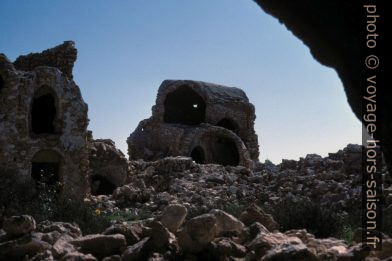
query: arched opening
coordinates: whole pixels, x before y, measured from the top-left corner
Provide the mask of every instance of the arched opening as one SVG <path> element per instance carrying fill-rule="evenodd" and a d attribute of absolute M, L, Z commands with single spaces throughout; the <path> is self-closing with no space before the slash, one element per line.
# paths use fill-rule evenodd
<path fill-rule="evenodd" d="M 0 75 L 0 91 L 4 88 L 5 82 L 1 74 Z"/>
<path fill-rule="evenodd" d="M 224 118 L 220 120 L 216 125 L 227 129 L 233 131 L 234 133 L 238 133 L 238 125 L 232 120 L 228 118 Z"/>
<path fill-rule="evenodd" d="M 227 166 L 225 165 L 237 166 L 240 161 L 240 156 L 235 142 L 232 138 L 216 135 L 212 135 L 207 137 L 203 139 L 203 146 L 208 154 L 206 157 L 206 163 L 213 163 L 222 165 Z"/>
<path fill-rule="evenodd" d="M 116 188 L 116 186 L 106 178 L 100 175 L 94 175 L 91 179 L 91 194 L 94 195 L 111 195 Z"/>
<path fill-rule="evenodd" d="M 196 125 L 201 123 L 205 121 L 205 115 L 206 105 L 204 100 L 202 97 L 189 87 L 185 86 L 181 86 L 172 92 L 167 94 L 164 104 L 165 111 L 164 112 L 164 121 L 167 123 L 176 123 L 190 125 Z"/>
<path fill-rule="evenodd" d="M 191 157 L 196 163 L 201 164 L 205 163 L 205 154 L 203 148 L 199 146 L 198 146 L 194 148 L 191 153 Z"/>
<path fill-rule="evenodd" d="M 57 152 L 49 150 L 44 150 L 36 153 L 31 161 L 31 176 L 36 183 L 38 190 L 49 189 L 54 189 L 57 193 L 59 190 L 59 174 L 60 170 L 61 156 Z"/>
<path fill-rule="evenodd" d="M 36 134 L 55 134 L 55 127 L 54 123 L 56 116 L 57 111 L 56 108 L 55 100 L 54 96 L 50 93 L 46 92 L 46 93 L 40 95 L 36 95 L 33 100 L 31 110 L 31 124 L 32 132 Z"/>

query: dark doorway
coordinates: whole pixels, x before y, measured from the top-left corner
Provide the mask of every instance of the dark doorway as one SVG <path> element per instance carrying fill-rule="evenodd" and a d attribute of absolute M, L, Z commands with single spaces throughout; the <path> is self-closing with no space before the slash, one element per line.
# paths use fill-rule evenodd
<path fill-rule="evenodd" d="M 191 157 L 196 163 L 201 164 L 205 163 L 205 156 L 203 148 L 202 148 L 199 146 L 198 146 L 194 148 L 191 153 Z"/>
<path fill-rule="evenodd" d="M 211 136 L 206 138 L 204 142 L 205 146 L 206 146 L 206 150 L 209 154 L 208 159 L 208 163 L 213 163 L 223 165 L 227 165 L 236 166 L 239 164 L 240 158 L 239 153 L 237 149 L 236 143 L 231 138 L 218 136 Z"/>
<path fill-rule="evenodd" d="M 46 190 L 47 191 L 51 190 L 53 192 L 59 192 L 60 186 L 59 181 L 59 177 L 61 156 L 56 152 L 48 150 L 44 150 L 36 153 L 31 162 L 32 166 L 31 172 L 31 176 L 36 183 L 38 191 Z"/>
<path fill-rule="evenodd" d="M 205 121 L 205 115 L 206 105 L 204 100 L 202 97 L 189 87 L 185 86 L 181 86 L 171 93 L 167 94 L 164 105 L 165 110 L 164 113 L 164 121 L 167 123 L 176 123 L 190 125 L 196 125 L 201 123 Z"/>
<path fill-rule="evenodd" d="M 0 76 L 0 91 L 4 88 L 5 82 L 1 74 Z"/>
<path fill-rule="evenodd" d="M 94 175 L 91 179 L 91 194 L 94 195 L 111 195 L 116 188 L 116 186 L 107 179 L 104 177 L 100 175 Z"/>
<path fill-rule="evenodd" d="M 51 134 L 55 133 L 54 121 L 56 116 L 56 109 L 55 102 L 54 98 L 52 94 L 45 94 L 33 99 L 31 117 L 32 125 L 32 129 L 33 133 L 37 134 L 41 134 L 45 133 L 47 134 Z"/>
<path fill-rule="evenodd" d="M 236 123 L 232 120 L 228 118 L 225 118 L 221 120 L 217 123 L 217 127 L 218 126 L 225 128 L 234 132 L 235 133 L 239 132 L 238 131 L 238 127 Z"/>
<path fill-rule="evenodd" d="M 58 176 L 59 170 L 59 163 L 43 162 L 32 162 L 32 170 L 31 174 L 33 179 L 37 182 L 41 183 L 45 183 L 46 185 L 51 186 L 56 185 L 56 182 L 60 181 L 59 180 L 59 174 Z"/>

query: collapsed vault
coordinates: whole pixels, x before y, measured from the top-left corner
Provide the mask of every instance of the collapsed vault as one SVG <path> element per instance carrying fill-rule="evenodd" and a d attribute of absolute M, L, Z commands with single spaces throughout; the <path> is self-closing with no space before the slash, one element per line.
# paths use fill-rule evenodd
<path fill-rule="evenodd" d="M 141 159 L 148 160 L 155 160 L 169 156 L 189 156 L 199 163 L 214 163 L 224 165 L 240 165 L 252 168 L 258 160 L 259 151 L 257 136 L 254 130 L 255 111 L 254 107 L 249 101 L 245 93 L 240 89 L 233 87 L 228 87 L 204 82 L 185 80 L 166 80 L 160 86 L 155 104 L 152 110 L 152 118 L 141 121 L 136 129 L 128 138 L 128 151 L 131 160 Z"/>

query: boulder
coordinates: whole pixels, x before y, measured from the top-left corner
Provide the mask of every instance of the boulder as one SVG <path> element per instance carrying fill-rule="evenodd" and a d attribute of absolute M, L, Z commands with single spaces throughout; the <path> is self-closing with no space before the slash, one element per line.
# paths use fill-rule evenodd
<path fill-rule="evenodd" d="M 140 241 L 139 242 L 128 247 L 125 250 L 122 254 L 122 256 L 121 256 L 123 261 L 132 261 L 145 260 L 145 258 L 147 255 L 146 247 L 147 243 L 150 238 L 149 237 L 145 237 Z"/>
<path fill-rule="evenodd" d="M 302 260 L 311 261 L 316 261 L 320 260 L 302 243 L 298 243 L 300 244 L 283 244 L 276 247 L 267 251 L 267 253 L 263 256 L 261 260 L 266 261 L 304 261 Z"/>
<path fill-rule="evenodd" d="M 209 248 L 215 258 L 220 259 L 227 257 L 235 257 L 240 258 L 245 257 L 247 251 L 245 247 L 235 242 L 231 239 L 230 238 L 220 237 L 222 238 L 217 238 L 211 242 Z"/>
<path fill-rule="evenodd" d="M 51 250 L 55 258 L 59 258 L 64 256 L 69 253 L 71 253 L 76 251 L 75 247 L 69 242 L 73 240 L 73 239 L 70 235 L 66 234 L 63 234 L 53 245 Z"/>
<path fill-rule="evenodd" d="M 264 212 L 263 209 L 256 205 L 257 204 L 252 204 L 251 206 L 247 208 L 244 212 L 241 213 L 240 218 L 240 219 L 244 224 L 248 226 L 255 222 L 258 222 L 264 226 L 270 231 L 274 231 L 272 230 L 278 229 L 279 225 L 278 224 L 271 215 Z"/>
<path fill-rule="evenodd" d="M 298 245 L 303 244 L 301 240 L 297 237 L 294 237 L 288 236 L 279 232 L 275 232 L 277 233 L 261 233 L 256 236 L 253 240 L 246 245 L 246 247 L 250 250 L 254 250 L 256 254 L 260 257 L 264 256 L 269 250 L 277 247 L 281 245 Z"/>
<path fill-rule="evenodd" d="M 148 246 L 150 250 L 155 251 L 163 251 L 167 249 L 169 249 L 175 252 L 179 251 L 178 250 L 178 244 L 175 235 L 172 233 L 158 221 L 153 221 L 147 224 L 148 227 L 143 234 L 151 239 L 148 242 Z"/>
<path fill-rule="evenodd" d="M 298 230 L 290 230 L 285 232 L 286 235 L 300 238 L 301 240 L 311 252 L 320 257 L 324 259 L 332 260 L 336 259 L 338 255 L 345 255 L 348 251 L 348 247 L 343 241 L 335 238 L 330 238 L 318 239 L 313 235 L 309 233 L 304 229 Z"/>
<path fill-rule="evenodd" d="M 121 224 L 113 224 L 113 225 L 106 229 L 103 233 L 104 235 L 123 234 L 127 242 L 127 245 L 132 245 L 136 243 L 140 240 L 141 228 L 136 225 L 130 226 L 131 225 Z"/>
<path fill-rule="evenodd" d="M 175 233 L 185 220 L 187 214 L 187 210 L 186 207 L 180 204 L 173 204 L 166 207 L 162 215 L 159 219 L 159 220 L 162 224 L 164 226 L 170 230 L 171 232 Z"/>
<path fill-rule="evenodd" d="M 42 240 L 42 233 L 30 233 L 32 234 L 27 234 L 14 240 L 7 241 L 0 244 L 0 260 L 18 260 L 23 258 L 26 256 L 32 257 L 38 253 L 46 250 L 51 248 L 51 245 L 43 241 Z"/>
<path fill-rule="evenodd" d="M 219 237 L 219 235 L 236 234 L 240 234 L 244 227 L 243 223 L 233 216 L 221 210 L 215 209 L 214 209 L 209 212 L 212 214 L 216 217 L 216 232 Z"/>
<path fill-rule="evenodd" d="M 208 213 L 193 218 L 186 222 L 182 230 L 177 233 L 178 241 L 182 249 L 187 252 L 196 253 L 202 251 L 205 246 L 214 239 L 216 235 L 217 230 L 216 223 L 216 218 L 214 214 Z"/>
<path fill-rule="evenodd" d="M 256 222 L 254 223 L 248 227 L 245 227 L 242 231 L 240 235 L 241 242 L 248 242 L 252 241 L 255 237 L 261 233 L 269 233 L 269 232 L 263 225 L 258 222 Z"/>
<path fill-rule="evenodd" d="M 124 236 L 120 234 L 108 235 L 92 234 L 72 240 L 70 243 L 77 247 L 80 247 L 83 252 L 91 253 L 91 254 L 99 256 L 107 256 L 118 252 L 126 246 L 126 240 Z"/>
<path fill-rule="evenodd" d="M 30 216 L 26 215 L 21 215 L 23 216 L 13 216 L 9 218 L 6 218 L 3 223 L 3 230 L 10 236 L 18 236 L 26 234 L 32 231 L 36 228 L 36 223 L 34 219 Z"/>

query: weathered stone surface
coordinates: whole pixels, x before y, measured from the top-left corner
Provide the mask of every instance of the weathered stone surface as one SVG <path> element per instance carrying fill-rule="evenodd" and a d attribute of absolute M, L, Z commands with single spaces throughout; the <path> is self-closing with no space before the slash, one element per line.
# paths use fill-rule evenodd
<path fill-rule="evenodd" d="M 277 247 L 281 245 L 298 245 L 303 244 L 301 240 L 297 237 L 293 237 L 287 236 L 279 232 L 277 233 L 261 233 L 256 236 L 253 240 L 246 245 L 246 247 L 250 250 L 254 250 L 259 257 L 264 256 L 267 252 L 269 250 Z"/>
<path fill-rule="evenodd" d="M 248 243 L 254 239 L 257 235 L 264 233 L 265 234 L 271 232 L 261 224 L 257 222 L 254 222 L 253 224 L 243 229 L 240 236 L 241 242 Z"/>
<path fill-rule="evenodd" d="M 63 45 L 47 50 L 40 54 L 33 54 L 19 57 L 13 65 L 4 55 L 0 55 L 0 77 L 4 83 L 0 93 L 0 165 L 16 170 L 15 179 L 26 180 L 34 179 L 38 184 L 59 185 L 63 192 L 82 199 L 88 190 L 88 172 L 87 129 L 88 121 L 87 112 L 88 108 L 81 95 L 79 88 L 72 79 L 72 69 L 76 56 L 76 50 L 73 42 L 65 42 Z"/>
<path fill-rule="evenodd" d="M 77 225 L 63 222 L 58 222 L 44 221 L 40 223 L 39 223 L 37 227 L 37 231 L 44 233 L 48 233 L 56 231 L 60 233 L 61 234 L 67 234 L 74 238 L 80 237 L 82 234 L 80 229 Z"/>
<path fill-rule="evenodd" d="M 51 248 L 51 245 L 41 240 L 42 234 L 40 233 L 30 233 L 32 234 L 27 234 L 19 238 L 1 243 L 0 244 L 0 260 L 19 260 L 27 256 L 32 257 L 38 253 L 46 250 Z"/>
<path fill-rule="evenodd" d="M 66 234 L 64 234 L 54 243 L 51 250 L 55 258 L 59 258 L 65 255 L 76 251 L 76 248 L 69 242 L 73 240 L 73 239 L 70 235 Z"/>
<path fill-rule="evenodd" d="M 284 245 L 284 244 L 277 246 L 277 247 L 267 251 L 267 253 L 263 256 L 261 260 L 266 261 L 300 261 L 304 260 L 311 261 L 317 261 L 319 260 L 304 244 L 300 243 L 301 244 L 294 244 Z"/>
<path fill-rule="evenodd" d="M 21 215 L 23 216 L 13 216 L 4 220 L 3 225 L 3 230 L 10 236 L 15 236 L 22 235 L 28 233 L 32 231 L 36 228 L 36 224 L 34 219 L 30 216 L 26 215 Z"/>
<path fill-rule="evenodd" d="M 233 216 L 221 210 L 215 209 L 214 209 L 209 212 L 212 214 L 216 217 L 216 234 L 219 235 L 225 235 L 232 234 L 239 235 L 243 229 L 244 228 L 244 224 L 236 218 Z"/>
<path fill-rule="evenodd" d="M 92 186 L 91 191 L 92 194 L 111 194 L 110 190 L 116 187 L 124 185 L 126 181 L 128 176 L 128 172 L 129 164 L 127 159 L 123 153 L 115 147 L 115 143 L 111 140 L 107 139 L 97 139 L 89 141 L 89 152 L 90 150 L 89 158 L 91 174 L 90 181 Z M 105 190 L 105 184 L 107 187 Z"/>
<path fill-rule="evenodd" d="M 147 255 L 146 250 L 145 250 L 147 242 L 150 238 L 148 237 L 146 237 L 142 239 L 142 240 L 135 244 L 126 248 L 126 249 L 122 254 L 122 260 L 125 261 L 132 261 L 145 260 L 145 256 Z"/>
<path fill-rule="evenodd" d="M 56 243 L 55 242 L 62 236 L 64 235 L 68 235 L 67 234 L 63 234 L 63 235 L 59 232 L 57 231 L 53 231 L 48 233 L 43 233 L 42 238 L 42 240 L 52 245 Z"/>
<path fill-rule="evenodd" d="M 120 250 L 122 248 L 126 246 L 126 240 L 124 235 L 119 234 L 109 235 L 105 235 L 96 234 L 92 235 L 89 235 L 75 239 L 69 242 L 77 247 L 80 247 L 84 252 L 91 253 L 94 255 L 105 256 L 113 254 Z"/>
<path fill-rule="evenodd" d="M 40 53 L 31 53 L 28 55 L 24 55 L 20 56 L 15 60 L 14 65 L 16 69 L 23 71 L 32 71 L 37 67 L 44 66 L 53 67 L 57 68 L 63 72 L 69 79 L 73 78 L 72 72 L 74 64 L 77 58 L 77 50 L 73 41 L 65 41 L 64 43 L 53 48 L 44 51 Z"/>
<path fill-rule="evenodd" d="M 193 218 L 186 222 L 182 230 L 179 231 L 177 235 L 180 246 L 182 249 L 188 252 L 195 253 L 199 252 L 210 242 L 215 238 L 216 234 L 216 219 L 215 215 L 211 214 L 204 214 Z"/>
<path fill-rule="evenodd" d="M 89 254 L 85 254 L 78 252 L 74 252 L 67 254 L 60 260 L 65 261 L 97 261 L 97 260 L 93 255 Z"/>
<path fill-rule="evenodd" d="M 123 204 L 132 203 L 136 202 L 143 203 L 149 200 L 151 195 L 150 191 L 147 189 L 145 189 L 138 187 L 128 185 L 124 185 L 115 189 L 112 196 L 118 203 Z"/>
<path fill-rule="evenodd" d="M 343 240 L 339 240 L 334 238 L 316 239 L 315 236 L 309 233 L 306 230 L 303 229 L 299 230 L 290 230 L 285 232 L 286 235 L 300 238 L 301 240 L 312 253 L 324 259 L 332 259 L 339 255 L 345 255 L 348 251 L 348 246 Z"/>
<path fill-rule="evenodd" d="M 272 216 L 272 215 L 265 213 L 262 208 L 261 208 L 254 204 L 253 204 L 248 208 L 240 215 L 240 219 L 244 224 L 248 226 L 255 222 L 258 222 L 266 227 L 269 231 L 274 231 L 272 230 L 278 229 L 279 226 Z"/>
<path fill-rule="evenodd" d="M 216 238 L 215 240 L 211 242 L 209 248 L 215 258 L 232 257 L 236 257 L 240 258 L 245 257 L 247 251 L 245 247 L 239 244 L 228 238 Z"/>
<path fill-rule="evenodd" d="M 177 240 L 174 234 L 172 233 L 158 221 L 152 221 L 146 224 L 147 228 L 145 229 L 144 236 L 148 237 L 150 238 L 148 242 L 148 247 L 150 251 L 157 251 L 164 252 L 165 249 L 169 249 L 174 253 L 178 252 L 178 245 Z"/>
<path fill-rule="evenodd" d="M 254 131 L 255 109 L 242 90 L 232 87 L 227 87 L 209 83 L 184 80 L 166 80 L 161 85 L 158 91 L 156 103 L 153 108 L 151 118 L 141 121 L 136 129 L 128 138 L 128 151 L 131 159 L 157 160 L 169 156 L 189 156 L 199 163 L 215 163 L 223 165 L 240 165 L 253 168 L 258 159 L 259 151 L 257 136 Z"/>
<path fill-rule="evenodd" d="M 187 208 L 180 204 L 173 204 L 166 207 L 161 217 L 159 217 L 159 221 L 163 224 L 162 225 L 169 229 L 171 232 L 175 233 L 180 226 L 181 226 L 185 219 L 187 214 Z"/>
<path fill-rule="evenodd" d="M 114 224 L 105 230 L 103 233 L 105 235 L 122 234 L 126 238 L 127 244 L 128 245 L 132 245 L 136 243 L 140 240 L 141 228 L 139 228 L 135 225 L 132 226 L 123 224 Z"/>

